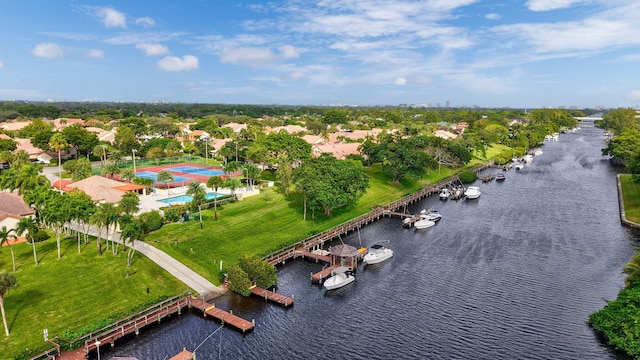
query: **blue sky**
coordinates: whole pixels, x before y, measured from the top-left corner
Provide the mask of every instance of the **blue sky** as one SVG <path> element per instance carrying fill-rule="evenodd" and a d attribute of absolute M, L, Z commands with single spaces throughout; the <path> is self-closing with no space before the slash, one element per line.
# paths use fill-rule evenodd
<path fill-rule="evenodd" d="M 293 0 L 251 1 L 237 0 L 126 1 L 4 0 L 0 9 L 0 100 L 105 101 L 268 104 L 315 105 L 341 104 L 370 105 L 411 104 L 502 107 L 640 107 L 640 0 L 513 0 L 491 1 L 463 0 Z"/>

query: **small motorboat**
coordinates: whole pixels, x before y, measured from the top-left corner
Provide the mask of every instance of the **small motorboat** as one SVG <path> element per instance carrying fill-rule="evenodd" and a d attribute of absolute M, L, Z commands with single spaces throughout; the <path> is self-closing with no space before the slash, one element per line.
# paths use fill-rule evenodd
<path fill-rule="evenodd" d="M 431 209 L 429 210 L 423 209 L 420 213 L 420 218 L 426 219 L 435 222 L 439 221 L 442 217 L 442 215 L 436 210 Z"/>
<path fill-rule="evenodd" d="M 536 149 L 533 153 L 534 156 L 539 156 L 543 154 L 543 151 L 542 150 L 538 148 L 539 149 Z"/>
<path fill-rule="evenodd" d="M 515 169 L 518 170 L 522 170 L 524 168 L 524 164 L 522 163 L 518 163 L 515 165 Z"/>
<path fill-rule="evenodd" d="M 341 266 L 332 271 L 332 276 L 327 279 L 324 283 L 324 287 L 328 290 L 332 290 L 340 288 L 349 284 L 355 281 L 355 277 L 349 273 L 349 268 Z"/>
<path fill-rule="evenodd" d="M 481 193 L 479 187 L 475 186 L 469 186 L 466 191 L 465 194 L 468 200 L 469 199 L 476 199 L 480 197 Z"/>
<path fill-rule="evenodd" d="M 444 188 L 440 191 L 439 195 L 439 199 L 444 201 L 448 200 L 451 196 L 451 194 L 448 188 Z"/>
<path fill-rule="evenodd" d="M 531 163 L 533 160 L 533 156 L 530 154 L 528 154 L 523 157 L 523 161 L 526 163 Z"/>
<path fill-rule="evenodd" d="M 363 257 L 363 261 L 369 264 L 376 264 L 386 260 L 393 256 L 393 250 L 390 249 L 379 244 L 375 244 L 370 247 L 368 253 Z"/>
<path fill-rule="evenodd" d="M 497 173 L 499 174 L 496 174 L 495 179 L 497 182 L 502 181 L 506 180 L 505 179 L 505 175 L 501 173 Z"/>
<path fill-rule="evenodd" d="M 422 217 L 419 217 L 421 218 L 414 223 L 414 227 L 419 230 L 429 228 L 435 225 L 435 222 Z"/>

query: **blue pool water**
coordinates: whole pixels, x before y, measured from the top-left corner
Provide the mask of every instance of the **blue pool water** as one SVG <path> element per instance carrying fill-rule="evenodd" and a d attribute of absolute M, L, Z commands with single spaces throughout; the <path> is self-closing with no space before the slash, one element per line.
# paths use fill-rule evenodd
<path fill-rule="evenodd" d="M 182 195 L 180 196 L 172 197 L 167 199 L 163 199 L 159 200 L 160 202 L 167 203 L 187 203 L 192 201 L 193 197 L 191 196 L 186 195 Z M 205 197 L 205 199 L 209 200 L 218 197 L 223 196 L 222 194 L 214 193 L 208 193 Z"/>

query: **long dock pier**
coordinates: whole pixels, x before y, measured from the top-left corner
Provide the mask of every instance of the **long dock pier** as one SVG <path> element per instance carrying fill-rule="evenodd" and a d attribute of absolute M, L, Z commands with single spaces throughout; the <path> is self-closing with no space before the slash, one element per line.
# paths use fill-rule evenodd
<path fill-rule="evenodd" d="M 285 307 L 292 306 L 294 303 L 294 298 L 285 296 L 256 286 L 251 287 L 251 293 L 255 295 L 284 306 Z"/>
<path fill-rule="evenodd" d="M 194 308 L 201 310 L 205 316 L 210 316 L 219 320 L 224 325 L 228 325 L 242 331 L 244 333 L 253 330 L 255 326 L 254 322 L 243 319 L 235 315 L 231 312 L 227 312 L 223 310 L 216 308 L 214 304 L 210 304 L 200 299 L 192 298 L 190 302 L 190 306 Z"/>
<path fill-rule="evenodd" d="M 457 175 L 432 185 L 427 186 L 414 193 L 382 206 L 374 207 L 370 212 L 327 230 L 319 234 L 310 237 L 263 257 L 263 259 L 274 265 L 284 264 L 287 260 L 294 259 L 302 255 L 299 249 L 305 249 L 320 248 L 323 244 L 351 231 L 355 231 L 361 227 L 386 216 L 391 216 L 389 212 L 394 212 L 401 213 L 397 209 L 404 209 L 409 205 L 433 194 L 437 194 L 445 187 L 453 186 L 461 181 Z M 483 170 L 488 168 L 494 166 L 494 161 L 489 161 L 469 170 L 478 173 Z"/>
<path fill-rule="evenodd" d="M 86 357 L 90 351 L 94 350 L 102 345 L 111 344 L 113 347 L 115 340 L 132 333 L 138 334 L 140 329 L 152 323 L 158 323 L 164 318 L 176 313 L 180 314 L 183 309 L 188 307 L 190 300 L 188 296 L 173 298 L 157 304 L 140 312 L 87 335 L 84 341 L 84 352 Z"/>

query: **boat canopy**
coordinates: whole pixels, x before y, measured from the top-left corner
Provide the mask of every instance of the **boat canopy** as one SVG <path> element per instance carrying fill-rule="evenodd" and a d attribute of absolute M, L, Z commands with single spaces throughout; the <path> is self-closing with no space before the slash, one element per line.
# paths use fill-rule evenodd
<path fill-rule="evenodd" d="M 335 268 L 332 273 L 339 274 L 345 273 L 349 271 L 349 268 L 348 268 L 344 266 L 342 266 Z"/>

